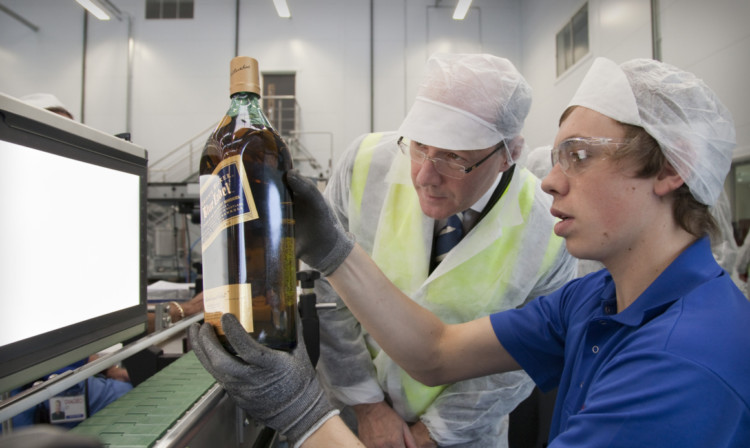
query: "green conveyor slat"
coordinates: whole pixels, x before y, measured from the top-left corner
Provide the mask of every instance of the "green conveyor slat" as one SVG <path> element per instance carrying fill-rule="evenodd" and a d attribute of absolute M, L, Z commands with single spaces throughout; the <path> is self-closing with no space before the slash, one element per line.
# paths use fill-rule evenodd
<path fill-rule="evenodd" d="M 202 396 L 215 384 L 214 378 L 206 371 L 192 352 L 188 352 L 148 379 L 71 430 L 72 432 L 97 438 L 108 448 L 149 448 Z"/>

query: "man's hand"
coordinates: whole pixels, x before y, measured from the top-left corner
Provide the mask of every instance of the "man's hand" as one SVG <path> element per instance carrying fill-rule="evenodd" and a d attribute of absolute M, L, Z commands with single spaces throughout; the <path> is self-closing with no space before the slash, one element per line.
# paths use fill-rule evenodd
<path fill-rule="evenodd" d="M 436 442 L 432 439 L 430 434 L 426 426 L 423 422 L 420 421 L 410 426 L 410 430 L 416 442 L 416 446 L 419 448 L 437 448 L 438 446 Z"/>
<path fill-rule="evenodd" d="M 291 353 L 271 349 L 260 344 L 249 336 L 233 314 L 223 314 L 221 322 L 227 338 L 238 356 L 231 355 L 220 343 L 211 324 L 193 324 L 189 329 L 189 337 L 196 355 L 205 368 L 213 375 L 240 407 L 246 410 L 249 416 L 286 435 L 293 444 L 309 436 L 310 431 L 338 413 L 328 401 L 319 384 L 313 367 L 308 357 L 303 339 L 299 338 L 298 347 Z"/>
<path fill-rule="evenodd" d="M 346 234 L 315 184 L 295 170 L 290 170 L 287 174 L 287 183 L 293 195 L 293 203 L 295 223 L 295 241 L 297 256 L 309 266 L 321 272 L 324 277 L 330 274 L 344 261 L 351 251 L 355 242 Z"/>
<path fill-rule="evenodd" d="M 405 421 L 386 403 L 381 401 L 381 402 L 369 404 L 362 404 L 353 406 L 358 422 L 358 438 L 369 448 L 416 448 L 418 447 Z"/>

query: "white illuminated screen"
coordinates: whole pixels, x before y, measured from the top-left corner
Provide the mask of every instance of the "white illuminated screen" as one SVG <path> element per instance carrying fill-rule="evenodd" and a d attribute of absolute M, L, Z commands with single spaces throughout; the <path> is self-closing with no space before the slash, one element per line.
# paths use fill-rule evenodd
<path fill-rule="evenodd" d="M 139 176 L 62 157 L 0 140 L 0 302 L 0 346 L 21 340 L 139 304 L 140 239 Z"/>

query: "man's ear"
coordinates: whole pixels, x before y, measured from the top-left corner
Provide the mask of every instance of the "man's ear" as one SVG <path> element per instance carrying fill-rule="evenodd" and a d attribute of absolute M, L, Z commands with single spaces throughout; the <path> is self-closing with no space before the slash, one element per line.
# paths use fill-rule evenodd
<path fill-rule="evenodd" d="M 521 156 L 524 146 L 525 141 L 523 136 L 518 135 L 506 143 L 508 147 L 509 152 L 513 161 L 518 161 Z"/>
<path fill-rule="evenodd" d="M 683 179 L 668 161 L 657 176 L 654 182 L 654 193 L 658 196 L 664 196 L 681 187 L 684 183 Z"/>

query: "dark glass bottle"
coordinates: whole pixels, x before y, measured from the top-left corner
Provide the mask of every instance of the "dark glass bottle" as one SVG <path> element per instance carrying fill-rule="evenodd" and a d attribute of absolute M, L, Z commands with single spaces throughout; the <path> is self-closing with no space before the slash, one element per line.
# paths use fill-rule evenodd
<path fill-rule="evenodd" d="M 287 146 L 265 117 L 259 105 L 260 91 L 257 60 L 247 57 L 237 57 L 231 60 L 230 89 L 231 105 L 226 115 L 208 139 L 200 160 L 200 195 L 205 321 L 215 325 L 220 340 L 228 346 L 220 322 L 221 315 L 228 312 L 234 314 L 250 334 L 260 342 L 275 349 L 290 350 L 296 346 L 296 264 L 293 229 L 294 225 L 291 195 L 284 183 L 284 175 L 293 165 Z"/>

